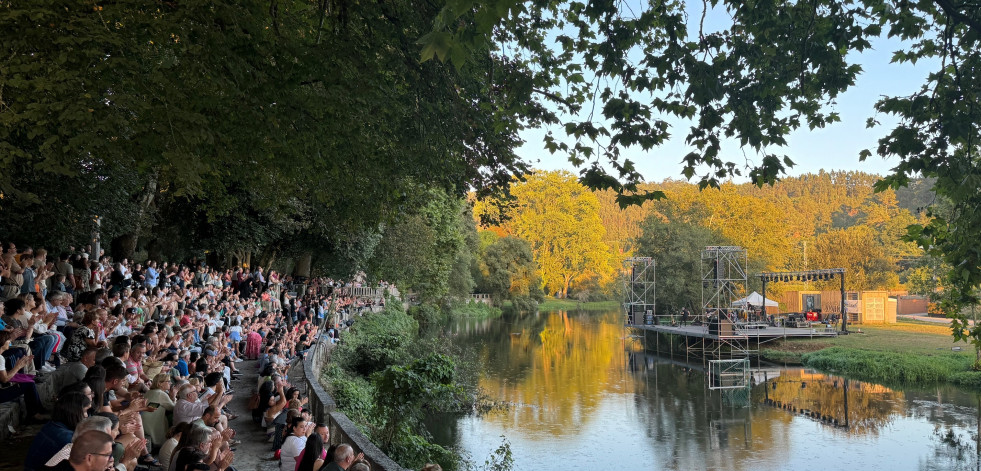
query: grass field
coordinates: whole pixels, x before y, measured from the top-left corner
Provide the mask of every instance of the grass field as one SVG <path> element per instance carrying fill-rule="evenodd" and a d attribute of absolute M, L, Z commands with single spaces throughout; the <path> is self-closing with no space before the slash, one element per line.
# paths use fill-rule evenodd
<path fill-rule="evenodd" d="M 943 381 L 973 385 L 981 381 L 981 373 L 970 371 L 975 358 L 973 346 L 963 342 L 953 342 L 948 325 L 911 321 L 904 321 L 895 325 L 883 326 L 857 326 L 850 328 L 852 334 L 830 339 L 812 339 L 788 340 L 765 347 L 762 353 L 764 358 L 775 362 L 789 364 L 801 364 L 823 370 L 836 372 L 874 381 L 890 383 L 925 383 Z M 954 351 L 958 346 L 961 351 Z"/>

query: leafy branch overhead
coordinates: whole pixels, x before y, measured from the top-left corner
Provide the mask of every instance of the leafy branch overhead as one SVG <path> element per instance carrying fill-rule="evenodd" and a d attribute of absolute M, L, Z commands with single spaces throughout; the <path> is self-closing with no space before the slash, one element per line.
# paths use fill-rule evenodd
<path fill-rule="evenodd" d="M 773 182 L 795 163 L 778 149 L 786 146 L 789 133 L 799 129 L 817 129 L 840 120 L 829 108 L 862 71 L 855 56 L 882 35 L 901 40 L 904 48 L 894 53 L 893 62 L 915 62 L 927 59 L 939 64 L 913 96 L 883 97 L 868 114 L 894 115 L 900 124 L 884 133 L 876 149 L 862 151 L 856 158 L 880 157 L 899 159 L 892 173 L 880 182 L 879 189 L 903 187 L 917 177 L 935 178 L 935 194 L 951 202 L 951 211 L 931 212 L 932 223 L 911 227 L 909 239 L 940 255 L 951 268 L 949 281 L 957 288 L 949 307 L 977 302 L 976 288 L 981 284 L 981 215 L 975 210 L 981 203 L 981 170 L 978 155 L 981 138 L 981 6 L 975 1 L 938 0 L 915 2 L 880 0 L 748 1 L 714 0 L 699 3 L 655 1 L 639 3 L 528 0 L 447 0 L 429 33 L 422 40 L 423 59 L 438 57 L 464 69 L 477 57 L 490 56 L 506 62 L 524 73 L 525 86 L 509 90 L 547 111 L 536 120 L 552 125 L 543 143 L 547 151 L 565 153 L 571 162 L 582 169 L 581 180 L 592 187 L 613 189 L 626 196 L 622 204 L 658 195 L 635 194 L 642 177 L 620 152 L 630 146 L 650 153 L 670 136 L 672 123 L 689 119 L 693 125 L 682 131 L 693 152 L 667 158 L 683 162 L 683 175 L 708 188 L 734 176 L 743 176 L 760 185 Z M 726 159 L 723 144 L 728 140 L 758 156 L 758 162 L 742 163 Z M 724 18 L 725 24 L 709 27 L 705 18 Z M 469 57 L 448 52 L 460 50 L 473 51 Z M 878 127 L 878 120 L 869 118 L 869 128 Z"/>
<path fill-rule="evenodd" d="M 827 0 L 811 2 L 710 2 L 694 7 L 684 2 L 654 2 L 636 5 L 619 2 L 490 1 L 448 0 L 434 23 L 434 29 L 420 40 L 423 61 L 436 57 L 467 68 L 474 57 L 491 56 L 520 68 L 528 85 L 509 90 L 547 110 L 542 122 L 559 125 L 547 133 L 544 143 L 546 150 L 565 153 L 573 164 L 582 168 L 582 181 L 592 187 L 612 189 L 632 197 L 642 179 L 633 162 L 622 155 L 623 149 L 633 147 L 651 153 L 672 134 L 671 122 L 691 121 L 684 138 L 694 151 L 667 158 L 684 163 L 684 176 L 698 179 L 703 187 L 714 186 L 733 176 L 745 175 L 758 184 L 771 183 L 794 163 L 776 149 L 785 146 L 788 133 L 800 128 L 816 129 L 840 120 L 837 113 L 824 109 L 854 82 L 862 67 L 849 61 L 849 53 L 866 49 L 883 28 L 871 4 Z M 723 142 L 729 138 L 760 156 L 759 163 L 747 167 L 724 159 Z M 715 12 L 732 20 L 716 30 L 705 29 L 704 16 Z M 691 26 L 700 15 L 697 31 Z M 639 201 L 628 196 L 623 203 Z M 458 51 L 473 51 L 467 57 Z"/>

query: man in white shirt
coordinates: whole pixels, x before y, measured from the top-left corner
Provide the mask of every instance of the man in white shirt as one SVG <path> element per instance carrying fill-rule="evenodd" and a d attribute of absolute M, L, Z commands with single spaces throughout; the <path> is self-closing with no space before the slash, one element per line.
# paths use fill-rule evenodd
<path fill-rule="evenodd" d="M 209 403 L 205 401 L 198 401 L 198 393 L 193 385 L 185 384 L 180 390 L 178 394 L 178 400 L 174 408 L 174 423 L 177 424 L 182 422 L 186 422 L 190 423 L 202 416 L 205 410 L 209 407 Z"/>

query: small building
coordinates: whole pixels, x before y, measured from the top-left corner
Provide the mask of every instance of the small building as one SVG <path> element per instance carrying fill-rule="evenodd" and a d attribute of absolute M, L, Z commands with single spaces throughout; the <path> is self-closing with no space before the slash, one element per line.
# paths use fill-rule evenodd
<path fill-rule="evenodd" d="M 869 290 L 865 291 L 846 291 L 845 296 L 849 323 L 866 324 L 896 323 L 897 305 L 897 300 L 890 297 L 888 291 Z M 796 313 L 820 310 L 824 314 L 834 313 L 838 314 L 842 313 L 841 302 L 841 290 L 827 290 L 825 291 L 787 291 L 782 294 L 781 304 L 781 313 Z"/>
<path fill-rule="evenodd" d="M 910 295 L 906 296 L 899 296 L 897 299 L 897 313 L 900 315 L 928 315 L 929 311 L 929 299 L 925 296 L 921 296 Z"/>

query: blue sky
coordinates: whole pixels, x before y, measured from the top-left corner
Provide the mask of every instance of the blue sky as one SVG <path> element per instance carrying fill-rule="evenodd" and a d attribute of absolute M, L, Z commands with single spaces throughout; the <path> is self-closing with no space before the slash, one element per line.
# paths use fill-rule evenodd
<path fill-rule="evenodd" d="M 859 161 L 859 153 L 863 148 L 874 151 L 879 138 L 887 133 L 896 121 L 888 116 L 876 116 L 881 124 L 873 129 L 866 129 L 866 119 L 875 116 L 874 103 L 882 96 L 908 95 L 920 89 L 928 74 L 936 68 L 936 62 L 918 62 L 915 66 L 911 64 L 890 64 L 891 56 L 903 45 L 897 40 L 882 38 L 872 41 L 873 47 L 852 59 L 862 65 L 863 71 L 852 88 L 838 97 L 832 108 L 840 114 L 841 122 L 813 131 L 802 129 L 790 135 L 788 146 L 782 149 L 770 148 L 770 152 L 789 155 L 797 165 L 787 173 L 791 176 L 823 170 L 856 170 L 884 175 L 895 165 L 895 161 L 886 160 L 874 155 L 864 162 Z M 660 147 L 646 153 L 639 148 L 623 150 L 623 155 L 636 163 L 638 169 L 647 181 L 660 181 L 666 178 L 683 179 L 681 158 L 692 150 L 683 142 L 687 125 L 672 127 L 672 138 Z M 522 133 L 525 143 L 517 153 L 536 168 L 548 170 L 563 169 L 578 172 L 561 154 L 551 155 L 542 146 L 545 130 L 537 129 Z M 758 163 L 761 158 L 751 149 L 741 150 L 736 142 L 729 142 L 723 149 L 723 158 L 730 161 Z M 560 128 L 555 128 L 556 137 L 564 136 Z"/>

